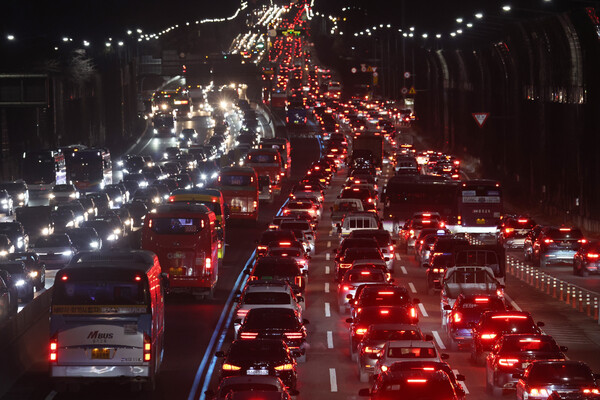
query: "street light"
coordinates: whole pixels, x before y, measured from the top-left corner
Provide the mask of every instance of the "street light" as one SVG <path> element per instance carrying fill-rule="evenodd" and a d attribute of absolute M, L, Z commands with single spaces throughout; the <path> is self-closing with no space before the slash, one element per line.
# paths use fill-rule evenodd
<path fill-rule="evenodd" d="M 502 8 L 502 9 L 504 12 L 508 12 L 511 11 L 511 6 L 509 5 L 504 5 Z"/>
<path fill-rule="evenodd" d="M 7 36 L 7 40 L 12 41 L 15 39 L 15 36 L 11 34 L 8 34 Z"/>
<path fill-rule="evenodd" d="M 475 14 L 475 18 L 480 19 L 484 18 L 483 17 L 483 13 L 479 12 Z"/>
<path fill-rule="evenodd" d="M 459 24 L 463 22 L 463 18 L 459 18 L 461 17 L 457 18 L 456 17 L 456 22 L 459 23 Z"/>

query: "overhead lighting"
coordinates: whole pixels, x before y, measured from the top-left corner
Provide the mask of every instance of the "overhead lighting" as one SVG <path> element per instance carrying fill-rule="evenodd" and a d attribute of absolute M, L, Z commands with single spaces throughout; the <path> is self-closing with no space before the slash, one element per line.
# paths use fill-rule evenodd
<path fill-rule="evenodd" d="M 409 28 L 411 32 L 415 30 L 415 27 L 413 26 Z"/>
<path fill-rule="evenodd" d="M 442 35 L 440 34 L 436 34 L 436 38 L 438 39 L 442 38 Z"/>
<path fill-rule="evenodd" d="M 480 12 L 475 14 L 475 18 L 480 19 L 484 18 L 483 17 L 483 13 Z"/>
<path fill-rule="evenodd" d="M 459 23 L 459 24 L 463 22 L 463 18 L 459 18 L 461 17 L 457 18 L 456 17 L 456 22 Z"/>
<path fill-rule="evenodd" d="M 422 36 L 423 38 L 427 38 L 428 36 L 428 34 L 427 33 L 423 33 Z"/>
<path fill-rule="evenodd" d="M 473 26 L 473 24 L 472 23 L 468 23 L 466 24 L 467 28 L 472 28 Z"/>
<path fill-rule="evenodd" d="M 508 12 L 511 11 L 511 6 L 509 5 L 504 5 L 502 8 L 502 9 L 504 12 Z"/>
<path fill-rule="evenodd" d="M 11 34 L 9 34 L 6 36 L 7 40 L 11 41 L 15 39 L 15 36 Z"/>

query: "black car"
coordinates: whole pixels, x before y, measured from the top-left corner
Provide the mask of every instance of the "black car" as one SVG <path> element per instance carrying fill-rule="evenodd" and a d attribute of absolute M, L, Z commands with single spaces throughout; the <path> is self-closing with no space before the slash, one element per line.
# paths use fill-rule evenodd
<path fill-rule="evenodd" d="M 517 391 L 517 399 L 522 400 L 547 399 L 550 394 L 555 391 L 566 394 L 569 393 L 581 393 L 585 390 L 592 394 L 598 394 L 600 390 L 595 380 L 596 376 L 592 372 L 587 364 L 579 361 L 568 360 L 550 361 L 542 360 L 544 361 L 536 361 L 529 365 L 522 376 L 520 377 L 516 387 Z"/>
<path fill-rule="evenodd" d="M 119 234 L 115 233 L 115 229 L 112 223 L 108 221 L 104 220 L 91 220 L 83 223 L 82 226 L 84 228 L 93 228 L 97 233 L 102 242 L 102 248 L 106 249 L 114 246 L 118 240 L 120 236 Z"/>
<path fill-rule="evenodd" d="M 87 197 L 81 197 L 77 200 L 82 206 L 87 214 L 87 218 L 90 218 L 94 216 L 98 215 L 98 208 L 93 198 L 89 197 L 85 196 Z"/>
<path fill-rule="evenodd" d="M 37 253 L 31 251 L 26 252 L 13 253 L 8 256 L 6 260 L 13 261 L 20 261 L 24 263 L 29 276 L 33 279 L 36 291 L 39 291 L 45 288 L 45 274 L 46 268 L 45 263 L 41 261 Z"/>
<path fill-rule="evenodd" d="M 444 370 L 436 370 L 432 371 L 422 370 L 418 371 L 391 368 L 384 373 L 378 374 L 374 382 L 371 390 L 367 389 L 361 389 L 358 394 L 361 396 L 370 397 L 371 400 L 391 400 L 400 399 L 423 400 L 435 399 L 452 400 L 457 400 L 461 399 L 461 395 L 457 393 L 450 377 Z"/>
<path fill-rule="evenodd" d="M 112 208 L 112 203 L 109 198 L 107 194 L 103 192 L 98 192 L 96 193 L 88 193 L 85 197 L 93 199 L 97 209 L 97 214 L 99 215 L 104 213 Z"/>
<path fill-rule="evenodd" d="M 232 342 L 227 352 L 219 351 L 215 356 L 224 358 L 221 368 L 221 379 L 229 376 L 252 375 L 270 375 L 279 377 L 285 384 L 289 388 L 295 390 L 297 381 L 297 363 L 294 356 L 299 353 L 292 353 L 284 341 L 280 339 L 240 339 Z"/>
<path fill-rule="evenodd" d="M 6 235 L 10 240 L 14 246 L 16 251 L 25 251 L 28 246 L 29 238 L 24 229 L 22 223 L 14 221 L 16 222 L 0 222 L 0 234 Z"/>
<path fill-rule="evenodd" d="M 71 210 L 67 209 L 62 209 L 59 211 L 53 211 L 51 215 L 51 219 L 54 229 L 54 233 L 65 233 L 67 229 L 72 228 L 76 226 L 76 218 L 74 214 Z"/>
<path fill-rule="evenodd" d="M 15 248 L 10 239 L 7 235 L 1 234 L 0 235 L 0 259 L 1 259 L 5 257 L 9 254 L 14 252 Z"/>
<path fill-rule="evenodd" d="M 77 250 L 78 251 L 94 251 L 102 249 L 102 240 L 99 236 L 96 230 L 92 227 L 80 227 L 78 228 L 69 229 L 67 233 L 71 239 L 71 241 Z"/>
<path fill-rule="evenodd" d="M 139 201 L 133 201 L 135 202 L 128 203 L 123 205 L 122 208 L 127 209 L 133 219 L 133 226 L 138 227 L 142 226 L 145 217 L 148 212 L 148 209 L 144 203 Z"/>
<path fill-rule="evenodd" d="M 126 197 L 123 193 L 121 189 L 118 185 L 114 185 L 110 184 L 112 185 L 106 185 L 106 186 L 103 190 L 103 192 L 107 194 L 114 207 L 116 206 L 117 207 L 121 205 L 126 201 Z"/>
<path fill-rule="evenodd" d="M 585 277 L 591 273 L 596 274 L 600 274 L 600 241 L 591 241 L 593 242 L 586 243 L 582 245 L 574 256 L 573 267 L 573 274 Z"/>
<path fill-rule="evenodd" d="M 23 181 L 17 181 L 13 182 L 6 182 L 0 183 L 0 190 L 6 190 L 11 197 L 13 201 L 13 206 L 18 207 L 27 206 L 29 199 L 29 193 L 27 184 Z"/>
<path fill-rule="evenodd" d="M 88 213 L 82 204 L 78 199 L 77 201 L 73 201 L 68 203 L 57 206 L 55 212 L 61 213 L 67 210 L 73 212 L 76 224 L 77 225 L 88 219 Z"/>
<path fill-rule="evenodd" d="M 53 229 L 51 219 L 51 214 L 52 208 L 49 206 L 37 206 L 33 207 L 20 207 L 16 209 L 16 221 L 20 222 L 23 226 L 30 239 L 30 242 L 34 242 L 38 237 L 51 234 Z"/>
<path fill-rule="evenodd" d="M 309 322 L 306 319 L 300 320 L 298 313 L 294 310 L 289 308 L 278 308 L 261 307 L 250 309 L 246 315 L 242 324 L 238 332 L 238 339 L 282 339 L 291 351 L 297 351 L 302 355 L 297 358 L 298 363 L 306 360 L 306 330 L 305 325 Z"/>
<path fill-rule="evenodd" d="M 12 276 L 12 284 L 17 290 L 17 297 L 23 302 L 28 302 L 34 299 L 34 288 L 35 284 L 33 279 L 29 274 L 23 262 L 21 261 L 2 261 L 0 264 L 0 269 L 7 271 Z"/>
<path fill-rule="evenodd" d="M 267 254 L 269 244 L 276 241 L 286 241 L 295 242 L 296 240 L 294 233 L 290 230 L 267 230 L 262 233 L 260 238 L 257 242 L 256 256 L 261 257 Z"/>
<path fill-rule="evenodd" d="M 300 267 L 294 259 L 289 257 L 283 257 L 265 256 L 256 260 L 253 266 L 248 268 L 246 272 L 250 275 L 250 280 L 283 280 L 288 282 L 293 287 L 295 294 L 303 293 L 306 286 L 306 278 L 301 271 Z"/>

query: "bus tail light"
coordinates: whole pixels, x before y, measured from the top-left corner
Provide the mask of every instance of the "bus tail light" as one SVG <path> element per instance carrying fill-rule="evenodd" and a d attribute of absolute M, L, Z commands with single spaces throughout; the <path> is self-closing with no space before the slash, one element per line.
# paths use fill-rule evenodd
<path fill-rule="evenodd" d="M 253 207 L 255 211 L 258 205 L 258 202 L 256 201 L 257 200 L 253 201 Z"/>
<path fill-rule="evenodd" d="M 240 338 L 243 339 L 256 339 L 258 335 L 258 333 L 254 332 L 244 332 L 240 333 Z"/>
<path fill-rule="evenodd" d="M 417 318 L 417 312 L 415 308 L 413 307 L 411 307 L 410 310 L 410 317 L 414 319 Z"/>
<path fill-rule="evenodd" d="M 205 270 L 211 270 L 212 268 L 212 262 L 211 258 L 206 258 L 205 261 Z"/>
<path fill-rule="evenodd" d="M 600 258 L 600 254 L 596 253 L 587 253 L 587 258 L 596 260 Z"/>
<path fill-rule="evenodd" d="M 144 362 L 152 361 L 151 360 L 151 348 L 152 350 L 151 338 L 148 334 L 144 334 L 143 354 L 143 358 Z"/>
<path fill-rule="evenodd" d="M 501 358 L 498 360 L 498 364 L 505 367 L 512 367 L 517 363 L 520 361 L 518 359 L 506 358 Z"/>
<path fill-rule="evenodd" d="M 50 339 L 49 348 L 49 361 L 53 363 L 57 363 L 57 359 L 58 343 L 57 336 L 55 335 Z"/>

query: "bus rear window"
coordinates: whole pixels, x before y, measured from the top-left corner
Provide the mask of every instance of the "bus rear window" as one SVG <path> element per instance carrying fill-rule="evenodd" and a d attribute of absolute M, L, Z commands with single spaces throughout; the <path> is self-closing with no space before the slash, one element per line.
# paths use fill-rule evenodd
<path fill-rule="evenodd" d="M 142 281 L 137 281 L 133 279 L 131 281 L 91 280 L 75 280 L 69 279 L 65 281 L 60 281 L 55 284 L 52 303 L 53 307 L 58 306 L 88 306 L 92 305 L 103 306 L 119 306 L 146 305 L 148 297 L 145 283 Z"/>
<path fill-rule="evenodd" d="M 220 183 L 225 186 L 250 186 L 253 182 L 252 176 L 246 175 L 222 175 L 220 178 Z"/>
<path fill-rule="evenodd" d="M 253 163 L 275 163 L 276 161 L 276 156 L 269 154 L 253 154 L 248 156 L 249 161 Z"/>
<path fill-rule="evenodd" d="M 200 232 L 204 225 L 204 221 L 202 220 L 191 218 L 175 218 L 164 217 L 160 218 L 152 218 L 148 224 L 151 230 L 159 234 L 194 234 Z"/>

